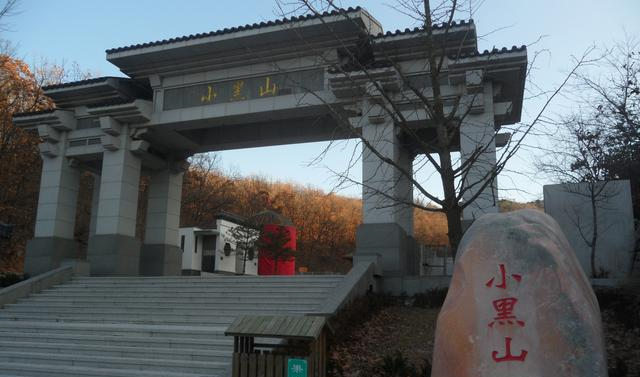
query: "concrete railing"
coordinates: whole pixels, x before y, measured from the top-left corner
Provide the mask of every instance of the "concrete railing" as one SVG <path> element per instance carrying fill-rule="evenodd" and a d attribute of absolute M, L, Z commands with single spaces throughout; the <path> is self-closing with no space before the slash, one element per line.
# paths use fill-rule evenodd
<path fill-rule="evenodd" d="M 0 290 L 0 308 L 2 308 L 6 305 L 14 303 L 18 300 L 33 294 L 38 293 L 53 286 L 67 281 L 72 278 L 74 269 L 73 266 L 69 265 L 41 274 Z"/>
<path fill-rule="evenodd" d="M 356 264 L 342 280 L 327 299 L 322 304 L 317 312 L 308 314 L 310 315 L 333 316 L 345 305 L 357 297 L 364 295 L 368 291 L 372 285 L 375 285 L 374 276 L 375 264 L 372 262 L 361 262 Z"/>

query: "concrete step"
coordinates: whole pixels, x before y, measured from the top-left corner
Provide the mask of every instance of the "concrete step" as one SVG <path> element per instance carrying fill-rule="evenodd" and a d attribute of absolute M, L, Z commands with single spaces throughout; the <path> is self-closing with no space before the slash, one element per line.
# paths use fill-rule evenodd
<path fill-rule="evenodd" d="M 228 285 L 203 284 L 194 286 L 190 285 L 152 286 L 133 286 L 129 285 L 115 286 L 99 286 L 95 287 L 89 286 L 63 286 L 55 287 L 45 290 L 45 292 L 51 291 L 62 292 L 75 292 L 79 293 L 86 292 L 112 292 L 116 290 L 124 292 L 134 292 L 138 291 L 151 292 L 179 292 L 183 293 L 188 292 L 198 293 L 207 292 L 227 292 L 232 291 L 240 293 L 265 292 L 296 292 L 300 291 L 321 292 L 326 292 L 335 289 L 336 285 L 303 285 L 303 286 L 292 284 L 273 286 L 267 284 L 258 286 L 244 285 Z"/>
<path fill-rule="evenodd" d="M 179 290 L 173 291 L 154 291 L 134 290 L 123 292 L 119 290 L 103 291 L 98 291 L 86 290 L 75 292 L 70 292 L 59 290 L 47 290 L 40 293 L 36 296 L 43 297 L 72 297 L 76 298 L 91 297 L 135 297 L 161 298 L 174 297 L 187 297 L 197 299 L 206 296 L 207 298 L 230 297 L 250 298 L 271 297 L 304 297 L 315 298 L 326 297 L 328 290 L 308 290 L 304 289 L 290 290 L 259 290 L 243 292 L 231 291 L 217 291 L 213 290 L 198 292 L 191 292 L 187 291 L 183 292 Z"/>
<path fill-rule="evenodd" d="M 118 323 L 172 325 L 207 325 L 223 327 L 227 326 L 232 323 L 236 316 L 217 316 L 213 317 L 197 316 L 146 316 L 142 315 L 138 316 L 118 315 L 96 317 L 91 315 L 73 314 L 65 314 L 51 315 L 44 313 L 43 314 L 21 315 L 4 314 L 0 313 L 0 321 L 44 321 L 59 322 L 63 323 L 68 322 L 99 323 Z"/>
<path fill-rule="evenodd" d="M 266 293 L 295 293 L 299 292 L 320 293 L 326 293 L 335 287 L 329 286 L 317 286 L 313 285 L 299 287 L 292 284 L 287 286 L 273 287 L 266 285 L 258 287 L 244 286 L 246 287 L 231 286 L 203 285 L 199 287 L 186 286 L 182 287 L 147 287 L 129 286 L 117 287 L 118 292 L 123 293 L 149 293 L 153 294 L 158 293 L 165 293 L 189 295 L 194 294 L 225 293 L 245 294 Z M 109 293 L 114 291 L 114 287 L 102 287 L 98 288 L 92 287 L 76 287 L 72 286 L 64 287 L 65 286 L 48 289 L 42 292 L 49 292 L 73 294 L 77 293 L 82 294 L 90 292 Z"/>
<path fill-rule="evenodd" d="M 220 275 L 211 277 L 129 277 L 79 278 L 19 301 L 0 310 L 0 377 L 14 376 L 129 377 L 192 377 L 199 376 L 228 377 L 234 339 L 224 336 L 225 329 L 240 314 L 287 314 L 302 315 L 313 312 L 326 300 L 342 280 L 343 276 L 294 276 L 253 277 Z"/>
<path fill-rule="evenodd" d="M 301 287 L 295 287 L 274 289 L 269 287 L 241 288 L 228 288 L 210 287 L 195 288 L 188 287 L 180 288 L 161 289 L 157 288 L 141 288 L 135 287 L 103 289 L 88 289 L 56 288 L 42 291 L 41 294 L 46 295 L 85 295 L 89 294 L 104 295 L 113 295 L 115 289 L 120 296 L 125 295 L 129 295 L 142 296 L 143 295 L 156 297 L 160 296 L 165 297 L 169 295 L 201 296 L 206 295 L 210 295 L 214 297 L 236 295 L 248 296 L 263 295 L 294 295 L 302 293 L 316 295 L 327 295 L 333 288 Z"/>
<path fill-rule="evenodd" d="M 258 305 L 254 302 L 220 302 L 203 304 L 196 302 L 169 305 L 167 302 L 151 302 L 141 303 L 137 302 L 119 303 L 105 301 L 88 304 L 78 303 L 72 305 L 72 300 L 63 301 L 61 300 L 43 300 L 39 301 L 23 300 L 15 304 L 7 305 L 5 310 L 22 309 L 40 311 L 45 312 L 60 309 L 68 309 L 71 311 L 90 309 L 99 310 L 105 312 L 115 312 L 123 310 L 142 311 L 152 311 L 161 313 L 168 312 L 182 313 L 186 311 L 203 312 L 215 311 L 224 313 L 225 312 L 239 311 L 241 312 L 259 310 L 269 311 L 288 312 L 289 308 L 296 307 L 294 308 L 307 311 L 311 311 L 318 307 L 318 302 L 314 300 L 297 300 L 293 306 L 291 302 L 272 301 L 268 303 L 262 303 Z"/>
<path fill-rule="evenodd" d="M 74 313 L 90 314 L 98 316 L 105 314 L 110 314 L 149 315 L 149 314 L 162 315 L 180 315 L 191 316 L 195 315 L 210 316 L 232 316 L 245 315 L 251 313 L 259 313 L 265 315 L 291 313 L 292 309 L 284 308 L 272 305 L 272 306 L 256 308 L 248 305 L 243 307 L 235 307 L 229 304 L 223 308 L 214 306 L 207 308 L 203 308 L 187 306 L 188 307 L 148 306 L 134 305 L 120 306 L 106 305 L 102 307 L 97 307 L 93 305 L 76 306 L 54 305 L 35 305 L 30 303 L 8 305 L 0 314 L 9 314 L 13 315 L 43 313 L 50 315 Z M 297 313 L 304 313 L 312 311 L 316 307 L 313 305 L 297 305 L 293 311 Z"/>
<path fill-rule="evenodd" d="M 136 316 L 118 315 L 97 317 L 92 315 L 75 315 L 71 314 L 55 315 L 44 314 L 22 315 L 0 314 L 0 321 L 12 321 L 14 322 L 33 321 L 63 323 L 90 323 L 113 324 L 130 324 L 153 325 L 202 326 L 209 326 L 226 327 L 232 323 L 236 316 L 225 316 L 211 317 L 193 316 L 189 317 L 181 316 Z M 302 315 L 305 313 L 290 313 Z"/>
<path fill-rule="evenodd" d="M 121 287 L 141 287 L 150 288 L 195 287 L 193 288 L 212 286 L 219 287 L 254 287 L 257 285 L 276 288 L 299 287 L 332 287 L 337 285 L 342 280 L 305 281 L 276 281 L 272 282 L 266 281 L 261 282 L 255 281 L 197 281 L 149 282 L 126 282 L 118 283 L 78 281 L 72 280 L 69 284 L 65 284 L 56 288 L 114 288 L 114 286 Z"/>
<path fill-rule="evenodd" d="M 10 311 L 2 311 L 0 314 L 0 320 L 17 321 L 30 321 L 89 322 L 94 321 L 98 323 L 133 323 L 164 324 L 204 325 L 223 326 L 232 323 L 235 318 L 243 313 L 229 314 L 217 314 L 213 313 L 208 315 L 167 314 L 147 313 L 106 313 L 98 314 L 77 312 L 73 313 L 17 313 Z M 304 315 L 306 312 L 290 311 L 290 314 L 299 315 Z M 261 312 L 256 310 L 256 314 Z"/>
<path fill-rule="evenodd" d="M 18 353 L 30 352 L 52 354 L 69 354 L 85 356 L 97 356 L 140 359 L 152 359 L 194 361 L 199 361 L 206 362 L 210 361 L 219 362 L 230 362 L 231 354 L 228 350 L 185 348 L 181 349 L 169 348 L 148 347 L 142 348 L 134 346 L 108 346 L 62 343 L 24 342 L 8 341 L 4 339 L 0 341 L 0 352 L 20 352 Z"/>
<path fill-rule="evenodd" d="M 31 302 L 35 303 L 44 302 L 64 304 L 69 305 L 102 303 L 117 304 L 142 303 L 146 304 L 161 303 L 172 305 L 210 305 L 230 303 L 237 304 L 251 304 L 257 307 L 267 304 L 276 303 L 283 305 L 314 304 L 319 304 L 328 296 L 312 297 L 271 297 L 267 296 L 255 297 L 172 297 L 165 298 L 159 297 L 132 297 L 128 296 L 116 297 L 102 297 L 86 296 L 82 297 L 52 296 L 35 295 L 29 298 L 18 301 L 21 302 Z"/>
<path fill-rule="evenodd" d="M 192 282 L 203 281 L 222 281 L 227 282 L 246 281 L 271 282 L 286 282 L 293 281 L 302 282 L 317 281 L 321 282 L 326 281 L 338 281 L 343 279 L 344 275 L 339 275 L 334 275 L 262 275 L 258 276 L 240 275 L 193 276 L 151 276 L 147 277 L 141 276 L 100 277 L 87 277 L 77 276 L 72 279 L 73 282 L 103 282 L 116 283 L 125 282 L 142 283 L 182 281 L 188 281 Z"/>
<path fill-rule="evenodd" d="M 0 363 L 0 376 L 5 377 L 15 376 L 26 377 L 24 376 L 33 377 L 223 377 L 225 374 L 208 374 L 176 373 L 165 371 L 147 371 L 120 369 L 111 369 L 93 368 L 70 366 L 11 363 Z"/>
<path fill-rule="evenodd" d="M 72 332 L 58 333 L 27 332 L 23 331 L 16 332 L 9 329 L 0 329 L 0 339 L 9 342 L 21 342 L 25 343 L 33 342 L 66 344 L 90 346 L 123 346 L 148 348 L 181 349 L 221 349 L 230 352 L 233 341 L 230 337 L 218 338 L 203 338 L 199 339 L 187 338 L 165 338 L 158 336 L 151 337 L 145 336 L 99 335 L 93 335 L 77 334 Z"/>
<path fill-rule="evenodd" d="M 223 362 L 213 362 L 170 360 L 147 359 L 139 358 L 138 359 L 100 356 L 88 356 L 72 354 L 25 352 L 18 352 L 0 351 L 0 363 L 9 362 L 30 364 L 61 365 L 99 368 L 122 369 L 179 372 L 183 372 L 204 374 L 213 373 L 219 374 L 225 370 L 228 364 Z"/>
<path fill-rule="evenodd" d="M 95 323 L 84 323 L 41 321 L 14 321 L 0 320 L 0 329 L 9 329 L 13 331 L 22 331 L 30 333 L 51 334 L 67 334 L 92 335 L 116 335 L 126 337 L 130 336 L 135 337 L 189 338 L 190 339 L 225 339 L 224 332 L 228 326 L 189 326 L 167 325 L 123 324 Z"/>
<path fill-rule="evenodd" d="M 153 280 L 143 277 L 130 280 L 119 280 L 123 278 L 102 278 L 88 277 L 83 278 L 75 277 L 69 282 L 72 285 L 103 286 L 124 285 L 153 286 L 168 286 L 189 285 L 193 286 L 206 285 L 254 285 L 257 283 L 274 286 L 295 284 L 300 286 L 311 285 L 325 285 L 336 284 L 343 280 L 343 277 L 327 278 L 302 279 L 294 278 L 283 278 L 279 279 L 259 278 L 218 278 L 214 279 L 181 277 L 177 278 L 157 279 Z"/>

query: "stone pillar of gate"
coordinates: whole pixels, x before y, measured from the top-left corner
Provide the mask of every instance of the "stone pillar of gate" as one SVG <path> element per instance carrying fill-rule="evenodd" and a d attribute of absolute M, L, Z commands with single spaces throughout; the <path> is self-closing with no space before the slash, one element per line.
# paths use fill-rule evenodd
<path fill-rule="evenodd" d="M 137 209 L 141 166 L 141 159 L 129 150 L 130 143 L 129 132 L 127 125 L 120 125 L 117 133 L 105 134 L 102 141 L 104 148 L 101 173 L 100 177 L 98 203 L 95 225 L 95 234 L 90 237 L 87 256 L 91 267 L 91 275 L 96 276 L 123 275 L 136 276 L 139 272 L 140 250 L 141 242 L 135 238 Z"/>
<path fill-rule="evenodd" d="M 65 148 L 67 136 L 67 132 L 57 130 L 47 125 L 38 126 L 38 132 L 43 141 L 40 146 L 43 161 L 34 238 L 27 242 L 25 261 L 25 272 L 32 276 L 57 268 L 64 259 L 75 259 L 77 255 L 77 247 L 74 238 L 74 232 L 77 200 L 79 185 L 80 172 L 70 164 L 70 160 L 65 157 Z"/>
<path fill-rule="evenodd" d="M 148 200 L 144 243 L 142 248 L 140 264 L 140 274 L 149 276 L 176 275 L 181 275 L 182 253 L 178 243 L 178 236 L 183 176 L 182 169 L 165 169 L 160 171 L 156 171 L 151 174 L 149 183 Z"/>
<path fill-rule="evenodd" d="M 97 215 L 99 203 L 101 176 L 98 174 L 93 174 L 93 185 L 90 218 L 89 237 L 93 237 L 96 233 L 97 221 Z"/>
<path fill-rule="evenodd" d="M 460 131 L 460 150 L 462 164 L 472 158 L 473 162 L 465 176 L 464 187 L 469 189 L 463 195 L 464 202 L 474 201 L 463 210 L 463 227 L 467 227 L 477 218 L 487 213 L 498 213 L 497 176 L 495 172 L 496 158 L 495 127 L 493 105 L 493 90 L 492 83 L 488 82 L 483 84 L 483 90 L 475 99 L 483 99 L 483 105 L 466 115 L 461 124 Z"/>
<path fill-rule="evenodd" d="M 363 207 L 363 220 L 356 233 L 356 251 L 355 260 L 375 260 L 378 264 L 379 272 L 389 277 L 410 275 L 409 259 L 414 246 L 413 235 L 413 209 L 411 205 L 413 198 L 412 184 L 409 178 L 412 174 L 413 159 L 410 153 L 402 146 L 398 137 L 398 129 L 380 106 L 370 105 L 368 115 L 362 118 L 362 136 L 364 140 L 362 153 Z M 382 161 L 387 158 L 392 164 Z"/>

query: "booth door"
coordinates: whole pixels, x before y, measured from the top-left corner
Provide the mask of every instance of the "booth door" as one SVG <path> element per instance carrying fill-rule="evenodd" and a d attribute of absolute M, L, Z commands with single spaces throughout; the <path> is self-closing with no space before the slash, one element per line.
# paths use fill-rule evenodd
<path fill-rule="evenodd" d="M 215 270 L 215 257 L 216 235 L 209 235 L 203 236 L 202 243 L 202 270 L 200 271 L 213 273 Z"/>

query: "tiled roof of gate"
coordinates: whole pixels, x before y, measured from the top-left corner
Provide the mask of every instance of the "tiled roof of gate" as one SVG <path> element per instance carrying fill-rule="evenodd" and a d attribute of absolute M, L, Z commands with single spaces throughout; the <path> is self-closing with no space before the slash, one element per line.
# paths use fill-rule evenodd
<path fill-rule="evenodd" d="M 477 51 L 470 53 L 449 56 L 449 58 L 454 59 L 461 59 L 474 57 L 494 55 L 517 52 L 526 51 L 526 44 L 519 47 L 514 45 L 511 49 L 504 47 L 500 49 L 495 48 L 491 50 L 485 50 L 482 52 Z"/>
<path fill-rule="evenodd" d="M 105 76 L 101 77 L 93 78 L 71 82 L 51 85 L 42 87 L 44 91 L 64 88 L 77 86 L 93 84 L 103 82 L 109 79 L 128 80 L 131 79 L 121 77 L 109 76 Z"/>
<path fill-rule="evenodd" d="M 510 50 L 506 47 L 499 49 L 495 48 L 491 50 L 484 50 L 483 52 L 477 51 L 447 56 L 452 60 L 456 60 L 477 57 L 491 56 L 517 52 L 526 51 L 526 45 L 519 46 L 521 47 L 513 46 Z M 336 74 L 344 72 L 349 72 L 360 71 L 366 69 L 375 69 L 392 67 L 394 62 L 387 60 L 379 60 L 366 65 L 349 65 L 338 68 L 334 67 L 328 69 L 330 74 Z"/>
<path fill-rule="evenodd" d="M 375 35 L 374 38 L 380 38 L 405 35 L 416 34 L 422 33 L 424 31 L 424 27 L 416 27 L 412 29 L 407 28 L 403 30 L 389 31 Z M 433 30 L 439 30 L 448 28 L 459 27 L 467 25 L 473 25 L 474 23 L 473 19 L 454 21 L 450 23 L 444 22 L 440 24 L 434 24 L 432 27 Z"/>
<path fill-rule="evenodd" d="M 204 33 L 192 34 L 184 36 L 161 40 L 126 46 L 114 48 L 105 51 L 109 54 L 162 45 L 165 45 L 179 42 L 204 38 L 218 35 L 229 34 L 241 31 L 259 29 L 263 27 L 286 24 L 336 15 L 361 11 L 364 8 L 358 7 L 341 8 L 328 12 L 324 12 L 320 14 L 310 14 L 288 18 L 284 18 L 271 21 L 249 24 L 242 26 L 221 29 L 214 31 Z M 420 33 L 425 29 L 416 27 L 412 29 L 398 30 L 394 32 L 389 31 L 377 34 L 374 38 L 379 38 L 409 34 Z M 469 20 L 452 21 L 451 23 L 434 24 L 433 29 L 435 30 L 458 26 L 471 25 L 475 22 L 470 18 Z"/>
<path fill-rule="evenodd" d="M 17 113 L 13 114 L 13 118 L 20 117 L 24 117 L 43 114 L 52 113 L 59 109 L 56 108 L 52 108 L 50 109 L 35 111 Z"/>
<path fill-rule="evenodd" d="M 107 101 L 93 104 L 89 104 L 88 103 L 87 108 L 94 108 L 105 107 L 121 105 L 133 103 L 136 99 L 137 98 L 117 98 Z"/>
<path fill-rule="evenodd" d="M 219 35 L 229 34 L 242 31 L 258 29 L 265 27 L 279 25 L 331 16 L 335 16 L 341 14 L 357 12 L 363 10 L 359 6 L 354 8 L 350 7 L 346 9 L 341 8 L 328 12 L 324 12 L 320 14 L 311 14 L 288 18 L 284 18 L 271 21 L 249 24 L 242 26 L 221 29 L 214 31 L 203 33 L 193 34 L 179 37 L 133 45 L 109 49 L 105 51 L 108 54 L 144 48 L 198 39 Z"/>

